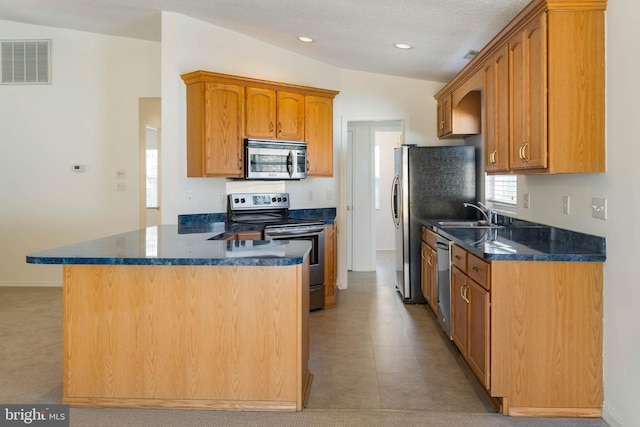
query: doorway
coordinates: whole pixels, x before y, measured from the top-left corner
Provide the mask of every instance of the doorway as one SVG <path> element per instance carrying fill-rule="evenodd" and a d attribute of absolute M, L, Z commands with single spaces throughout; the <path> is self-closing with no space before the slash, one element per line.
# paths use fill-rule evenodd
<path fill-rule="evenodd" d="M 139 136 L 140 168 L 140 224 L 142 228 L 157 225 L 161 222 L 160 177 L 161 119 L 160 98 L 139 98 Z"/>
<path fill-rule="evenodd" d="M 374 271 L 376 267 L 376 250 L 394 250 L 394 232 L 390 208 L 390 193 L 393 176 L 393 149 L 403 143 L 403 123 L 400 119 L 387 121 L 348 121 L 347 126 L 347 192 L 346 196 L 347 216 L 347 237 L 347 270 L 356 271 Z"/>

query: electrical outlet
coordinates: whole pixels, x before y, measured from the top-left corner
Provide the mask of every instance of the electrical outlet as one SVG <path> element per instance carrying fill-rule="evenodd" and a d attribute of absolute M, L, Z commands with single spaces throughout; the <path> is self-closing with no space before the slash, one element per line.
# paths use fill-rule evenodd
<path fill-rule="evenodd" d="M 116 172 L 116 178 L 119 179 L 125 179 L 126 177 L 126 170 L 124 169 L 117 169 Z"/>
<path fill-rule="evenodd" d="M 125 192 L 126 190 L 126 183 L 124 182 L 118 182 L 117 185 L 117 192 Z"/>
<path fill-rule="evenodd" d="M 530 205 L 530 196 L 528 193 L 524 193 L 523 196 L 523 207 L 528 209 Z"/>
<path fill-rule="evenodd" d="M 570 212 L 570 196 L 563 196 L 563 213 L 565 214 L 569 214 Z"/>
<path fill-rule="evenodd" d="M 595 218 L 605 220 L 607 219 L 607 198 L 592 198 L 592 217 Z"/>

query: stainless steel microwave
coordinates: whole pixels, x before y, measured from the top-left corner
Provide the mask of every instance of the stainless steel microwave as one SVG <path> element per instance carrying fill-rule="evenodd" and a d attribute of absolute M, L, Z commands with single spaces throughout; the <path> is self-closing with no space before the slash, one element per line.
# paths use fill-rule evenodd
<path fill-rule="evenodd" d="M 297 180 L 306 178 L 307 174 L 307 146 L 306 142 L 294 141 L 270 140 L 245 139 L 245 179 L 268 180 Z"/>

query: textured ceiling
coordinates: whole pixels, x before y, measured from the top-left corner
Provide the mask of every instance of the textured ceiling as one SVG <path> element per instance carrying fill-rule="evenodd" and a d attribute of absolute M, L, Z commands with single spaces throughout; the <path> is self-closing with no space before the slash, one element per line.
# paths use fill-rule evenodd
<path fill-rule="evenodd" d="M 160 10 L 175 12 L 223 27 L 341 68 L 444 82 L 452 77 L 468 62 L 462 57 L 470 50 L 479 50 L 523 8 L 530 0 L 261 0 L 0 0 L 0 19 L 25 23 L 151 40 L 160 41 Z M 310 44 L 301 43 L 295 38 L 299 35 L 307 35 L 317 40 Z M 412 44 L 412 49 L 403 51 L 392 47 L 396 43 Z"/>

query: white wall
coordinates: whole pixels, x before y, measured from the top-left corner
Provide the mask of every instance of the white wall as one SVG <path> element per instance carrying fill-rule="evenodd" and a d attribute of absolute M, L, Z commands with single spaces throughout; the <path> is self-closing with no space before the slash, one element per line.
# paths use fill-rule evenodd
<path fill-rule="evenodd" d="M 347 133 L 345 123 L 349 121 L 386 120 L 402 120 L 404 124 L 404 143 L 423 145 L 449 145 L 449 141 L 443 142 L 437 139 L 434 129 L 436 129 L 436 103 L 432 96 L 445 85 L 441 83 L 348 70 L 343 70 L 341 100 L 343 128 L 343 132 Z"/>
<path fill-rule="evenodd" d="M 640 294 L 636 269 L 640 258 L 640 227 L 638 223 L 640 208 L 640 173 L 636 162 L 640 153 L 638 143 L 640 139 L 640 87 L 637 72 L 640 67 L 640 57 L 628 54 L 640 37 L 640 3 L 636 0 L 618 0 L 607 3 L 607 174 L 603 176 L 585 177 L 585 182 L 570 178 L 558 182 L 561 186 L 569 185 L 582 191 L 585 186 L 593 186 L 588 197 L 607 197 L 609 205 L 609 219 L 605 222 L 587 219 L 578 222 L 585 231 L 593 227 L 594 231 L 607 237 L 607 261 L 605 265 L 604 298 L 604 333 L 605 419 L 613 426 L 640 426 L 640 412 L 637 407 L 640 400 L 640 332 Z"/>
<path fill-rule="evenodd" d="M 25 264 L 25 254 L 139 228 L 138 135 L 138 98 L 160 96 L 159 64 L 160 44 L 156 43 L 55 28 L 0 21 L 0 39 L 52 39 L 52 85 L 0 85 L 0 198 L 0 284 L 61 284 L 61 267 Z M 126 192 L 116 192 L 116 169 L 126 169 Z M 71 172 L 71 164 L 83 164 L 87 168 L 84 173 Z"/>
<path fill-rule="evenodd" d="M 226 201 L 221 204 L 221 196 L 227 193 L 227 180 L 223 178 L 186 178 L 186 88 L 179 75 L 192 71 L 202 70 L 329 89 L 340 90 L 340 76 L 339 69 L 273 46 L 252 38 L 176 13 L 162 12 L 162 61 L 163 179 L 162 198 L 165 202 L 162 213 L 162 223 L 177 223 L 177 214 L 222 212 L 226 211 Z M 287 182 L 283 187 L 291 194 L 292 208 L 317 207 L 336 207 L 338 190 L 336 178 L 311 178 L 300 182 Z M 187 203 L 185 197 L 186 191 L 193 192 L 193 203 Z M 339 117 L 339 98 L 334 103 L 335 117 Z M 336 136 L 339 137 L 339 126 L 335 126 Z M 251 191 L 252 187 L 245 184 L 246 191 Z"/>

